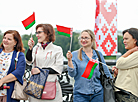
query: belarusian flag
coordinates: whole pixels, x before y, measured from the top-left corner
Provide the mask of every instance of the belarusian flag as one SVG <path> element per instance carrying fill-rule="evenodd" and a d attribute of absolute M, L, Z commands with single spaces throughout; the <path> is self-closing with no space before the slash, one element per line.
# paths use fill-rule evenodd
<path fill-rule="evenodd" d="M 61 35 L 69 37 L 73 37 L 72 36 L 73 29 L 71 28 L 58 25 L 56 25 L 57 27 L 58 34 Z"/>
<path fill-rule="evenodd" d="M 33 11 L 33 14 L 24 20 L 23 19 L 22 23 L 24 26 L 26 30 L 27 30 L 32 27 L 35 23 L 35 13 Z"/>
<path fill-rule="evenodd" d="M 94 73 L 94 71 L 97 65 L 98 65 L 98 61 L 97 61 L 93 59 L 91 61 L 90 59 L 87 65 L 83 74 L 82 73 L 82 77 L 89 79 L 91 79 Z"/>

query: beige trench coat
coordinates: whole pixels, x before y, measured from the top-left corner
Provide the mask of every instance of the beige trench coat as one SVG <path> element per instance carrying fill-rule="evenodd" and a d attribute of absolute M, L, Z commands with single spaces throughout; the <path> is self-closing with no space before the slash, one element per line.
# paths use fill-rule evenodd
<path fill-rule="evenodd" d="M 33 58 L 32 62 L 26 61 L 28 65 L 29 64 L 33 63 L 32 68 L 34 68 L 35 64 L 40 68 L 44 68 L 43 67 L 47 68 L 49 67 L 53 69 L 59 73 L 61 74 L 63 70 L 63 52 L 61 47 L 56 45 L 55 46 L 52 42 L 50 43 L 49 43 L 45 49 L 43 49 L 40 43 L 36 43 L 38 44 L 33 48 L 32 57 Z M 29 102 L 60 102 L 64 101 L 62 99 L 62 93 L 60 85 L 58 81 L 57 80 L 56 86 L 57 90 L 56 91 L 56 98 L 53 100 L 42 100 L 34 98 L 30 96 L 29 98 Z M 49 74 L 47 80 L 48 81 L 55 81 L 57 78 L 57 74 Z"/>

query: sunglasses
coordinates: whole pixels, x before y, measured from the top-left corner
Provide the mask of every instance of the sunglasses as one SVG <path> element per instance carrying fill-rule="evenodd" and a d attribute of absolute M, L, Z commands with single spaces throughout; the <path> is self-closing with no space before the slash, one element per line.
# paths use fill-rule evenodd
<path fill-rule="evenodd" d="M 35 34 L 39 34 L 45 31 L 37 31 L 39 32 L 35 32 Z"/>

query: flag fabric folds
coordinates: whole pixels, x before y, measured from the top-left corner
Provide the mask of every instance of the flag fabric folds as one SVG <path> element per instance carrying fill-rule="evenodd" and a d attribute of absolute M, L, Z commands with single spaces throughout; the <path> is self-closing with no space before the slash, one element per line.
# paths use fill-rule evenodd
<path fill-rule="evenodd" d="M 88 64 L 86 66 L 84 73 L 83 72 L 82 77 L 89 79 L 91 79 L 94 73 L 94 71 L 97 66 L 99 62 L 93 59 L 89 60 Z"/>
<path fill-rule="evenodd" d="M 66 27 L 58 25 L 56 25 L 58 34 L 61 35 L 69 37 L 72 37 L 73 28 Z"/>
<path fill-rule="evenodd" d="M 33 11 L 33 14 L 24 20 L 23 19 L 22 23 L 24 26 L 26 30 L 27 30 L 32 27 L 35 23 L 35 13 Z"/>

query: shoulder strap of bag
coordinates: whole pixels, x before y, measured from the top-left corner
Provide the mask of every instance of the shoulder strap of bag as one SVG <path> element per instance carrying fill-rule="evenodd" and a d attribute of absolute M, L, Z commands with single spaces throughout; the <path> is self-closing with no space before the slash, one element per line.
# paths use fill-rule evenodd
<path fill-rule="evenodd" d="M 15 62 L 15 70 L 16 68 L 16 67 L 18 59 L 19 51 L 18 51 L 16 55 Z"/>
<path fill-rule="evenodd" d="M 107 77 L 105 73 L 104 72 L 103 65 L 100 63 L 99 64 L 99 68 L 100 66 L 99 70 L 103 76 L 104 75 L 106 77 Z M 95 50 L 98 56 L 100 62 L 102 62 L 101 59 L 101 58 L 98 51 L 96 50 Z"/>

